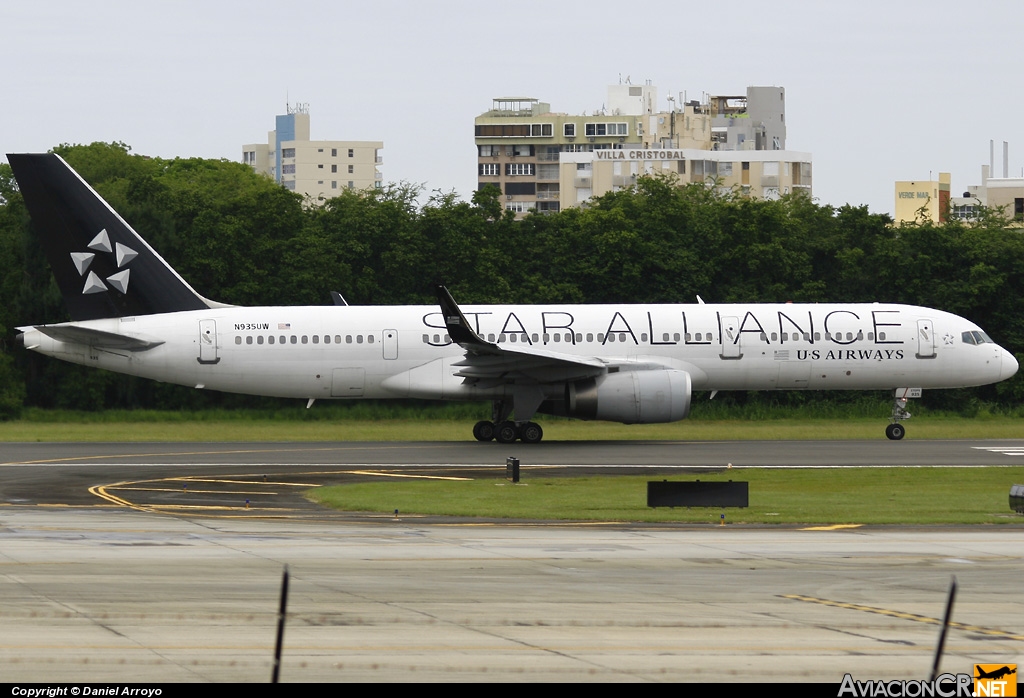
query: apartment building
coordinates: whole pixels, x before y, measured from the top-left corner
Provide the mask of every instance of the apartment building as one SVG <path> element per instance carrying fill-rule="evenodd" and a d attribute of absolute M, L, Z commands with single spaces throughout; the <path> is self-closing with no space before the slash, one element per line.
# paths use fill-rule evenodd
<path fill-rule="evenodd" d="M 619 149 L 564 154 L 559 188 L 567 195 L 562 199 L 565 206 L 584 205 L 592 196 L 634 185 L 640 175 L 672 174 L 682 184 L 700 183 L 754 198 L 773 200 L 783 195 L 798 192 L 811 193 L 811 154 L 787 150 L 769 151 L 726 151 L 657 148 L 653 149 Z"/>
<path fill-rule="evenodd" d="M 276 117 L 274 130 L 268 133 L 267 143 L 243 145 L 243 163 L 250 165 L 256 171 L 271 177 L 287 189 L 299 193 L 313 201 L 337 196 L 343 189 L 368 189 L 382 186 L 383 178 L 381 172 L 383 141 L 310 141 L 310 117 L 307 105 L 288 106 L 287 113 Z"/>
<path fill-rule="evenodd" d="M 475 119 L 475 137 L 478 159 L 478 187 L 495 184 L 501 191 L 506 208 L 520 216 L 532 211 L 552 211 L 585 204 L 592 197 L 633 184 L 639 175 L 671 171 L 682 183 L 701 182 L 737 189 L 748 196 L 768 198 L 811 189 L 811 155 L 786 151 L 785 100 L 784 87 L 749 87 L 744 96 L 708 96 L 702 100 L 668 97 L 669 109 L 659 111 L 656 86 L 623 84 L 609 86 L 606 104 L 594 112 L 575 115 L 553 112 L 549 104 L 530 97 L 495 98 L 491 109 Z"/>

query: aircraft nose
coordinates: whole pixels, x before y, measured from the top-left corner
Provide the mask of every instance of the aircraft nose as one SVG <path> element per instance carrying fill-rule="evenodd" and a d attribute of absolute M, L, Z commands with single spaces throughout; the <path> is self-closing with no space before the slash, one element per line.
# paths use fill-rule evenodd
<path fill-rule="evenodd" d="M 1015 357 L 1008 350 L 1002 349 L 1002 355 L 1000 375 L 999 380 L 1004 380 L 1009 378 L 1016 374 L 1019 368 L 1019 364 Z"/>

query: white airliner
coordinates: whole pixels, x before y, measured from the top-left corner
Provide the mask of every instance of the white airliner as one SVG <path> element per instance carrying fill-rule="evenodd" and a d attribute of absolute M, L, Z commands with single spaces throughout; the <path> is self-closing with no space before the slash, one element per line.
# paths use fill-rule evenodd
<path fill-rule="evenodd" d="M 627 423 L 660 423 L 684 419 L 690 411 L 692 391 L 749 390 L 894 390 L 893 416 L 886 432 L 890 440 L 903 438 L 906 400 L 924 389 L 977 386 L 1010 378 L 1019 363 L 970 320 L 931 308 L 889 304 L 819 304 L 458 306 L 444 287 L 437 287 L 438 306 L 235 307 L 202 298 L 85 182 L 55 153 L 7 156 L 73 320 L 58 324 L 20 327 L 19 341 L 27 348 L 71 362 L 187 386 L 255 395 L 316 399 L 401 398 L 492 401 L 492 420 L 479 422 L 472 431 L 478 440 L 540 442 L 543 429 L 531 420 L 537 412 Z"/>

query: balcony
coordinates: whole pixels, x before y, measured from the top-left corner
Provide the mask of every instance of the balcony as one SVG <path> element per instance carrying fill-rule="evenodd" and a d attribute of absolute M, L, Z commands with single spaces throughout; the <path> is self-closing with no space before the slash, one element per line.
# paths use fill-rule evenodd
<path fill-rule="evenodd" d="M 545 200 L 559 200 L 559 191 L 537 191 L 536 194 L 536 198 L 538 201 Z"/>

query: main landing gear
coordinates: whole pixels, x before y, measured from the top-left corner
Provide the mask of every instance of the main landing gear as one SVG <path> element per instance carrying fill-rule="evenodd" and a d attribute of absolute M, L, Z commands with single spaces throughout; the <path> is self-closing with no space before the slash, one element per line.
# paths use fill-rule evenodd
<path fill-rule="evenodd" d="M 520 424 L 507 420 L 497 424 L 484 420 L 476 423 L 473 428 L 473 435 L 479 441 L 489 441 L 494 440 L 500 443 L 512 443 L 519 439 L 525 443 L 539 443 L 543 437 L 543 431 L 540 425 L 533 422 L 527 422 Z"/>
<path fill-rule="evenodd" d="M 485 420 L 476 423 L 473 428 L 473 436 L 479 441 L 496 441 L 500 443 L 512 443 L 520 439 L 523 443 L 539 443 L 543 437 L 543 431 L 540 425 L 527 420 L 533 415 L 535 408 L 525 415 L 526 419 L 521 421 L 512 421 L 513 403 L 509 400 L 498 400 L 493 403 L 492 410 L 492 420 Z M 517 411 L 516 417 L 520 416 Z"/>
<path fill-rule="evenodd" d="M 906 433 L 905 427 L 898 423 L 902 420 L 908 419 L 912 416 L 906 409 L 907 401 L 907 397 L 894 397 L 891 419 L 892 421 L 886 428 L 885 432 L 888 439 L 897 441 L 903 439 Z"/>

